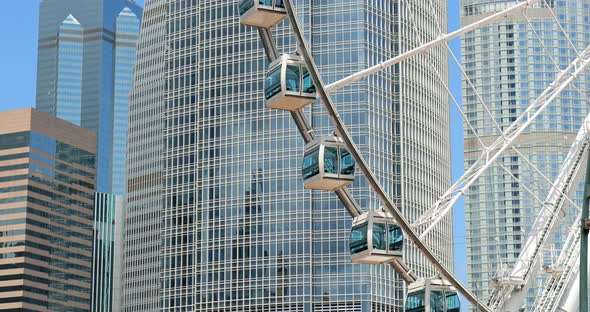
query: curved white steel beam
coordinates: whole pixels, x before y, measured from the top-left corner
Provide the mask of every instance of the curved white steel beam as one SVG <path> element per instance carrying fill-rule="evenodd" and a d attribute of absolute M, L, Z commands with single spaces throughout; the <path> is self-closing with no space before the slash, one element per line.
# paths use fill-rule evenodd
<path fill-rule="evenodd" d="M 487 312 L 491 312 L 481 301 L 458 280 L 454 274 L 441 263 L 425 243 L 419 238 L 417 234 L 384 190 L 376 178 L 357 148 L 340 117 L 329 95 L 319 74 L 318 69 L 299 25 L 298 19 L 291 0 L 285 0 L 284 3 L 290 23 L 298 43 L 299 50 L 301 55 L 305 61 L 313 81 L 318 91 L 319 98 L 321 99 L 331 120 L 335 127 L 337 133 L 343 140 L 367 181 L 381 202 L 385 211 L 392 215 L 406 235 L 432 264 L 435 269 L 448 281 L 468 300 L 476 307 L 482 311 Z"/>
<path fill-rule="evenodd" d="M 309 122 L 301 109 L 290 113 L 305 143 L 308 143 L 315 139 L 315 133 Z M 353 218 L 363 213 L 363 212 L 349 190 L 345 187 L 342 188 L 335 191 L 335 193 L 348 212 Z M 274 61 L 279 55 L 271 30 L 266 28 L 258 28 L 260 37 L 264 47 L 266 55 L 270 62 Z M 417 277 L 413 271 L 404 263 L 403 259 L 398 259 L 390 263 L 390 265 L 407 284 L 417 281 Z"/>

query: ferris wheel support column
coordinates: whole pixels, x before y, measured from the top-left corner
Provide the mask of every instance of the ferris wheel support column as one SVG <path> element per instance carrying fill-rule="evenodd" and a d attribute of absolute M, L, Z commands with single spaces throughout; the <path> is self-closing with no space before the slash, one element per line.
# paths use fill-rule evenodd
<path fill-rule="evenodd" d="M 588 312 L 588 236 L 590 228 L 589 225 L 590 222 L 589 217 L 590 193 L 590 152 L 588 156 L 585 181 L 584 196 L 582 212 L 582 229 L 580 245 L 580 266 L 579 273 L 580 277 L 579 288 L 579 312 Z"/>
<path fill-rule="evenodd" d="M 436 257 L 433 253 L 419 237 L 410 224 L 403 216 L 396 206 L 383 189 L 357 148 L 340 117 L 329 95 L 321 78 L 317 67 L 305 40 L 303 33 L 300 28 L 296 14 L 293 8 L 292 0 L 285 0 L 284 3 L 289 21 L 298 43 L 299 50 L 307 66 L 313 81 L 318 91 L 319 96 L 322 101 L 339 136 L 345 143 L 351 154 L 371 187 L 383 205 L 384 209 L 394 217 L 400 227 L 408 237 L 432 264 L 441 275 L 446 279 L 468 300 L 476 307 L 480 310 L 486 312 L 491 312 L 484 304 L 455 277 Z"/>
<path fill-rule="evenodd" d="M 579 278 L 580 274 L 578 271 L 577 279 L 571 282 L 570 288 L 573 294 L 569 296 L 562 297 L 558 309 L 555 311 L 562 312 L 570 312 L 583 311 L 578 309 L 580 302 L 576 295 L 579 295 Z"/>

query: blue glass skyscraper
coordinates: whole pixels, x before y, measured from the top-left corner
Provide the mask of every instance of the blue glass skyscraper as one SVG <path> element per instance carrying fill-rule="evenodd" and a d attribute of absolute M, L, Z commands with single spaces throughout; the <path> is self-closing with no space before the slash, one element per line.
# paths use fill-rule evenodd
<path fill-rule="evenodd" d="M 130 91 L 137 39 L 142 11 L 141 7 L 132 0 L 43 0 L 40 9 L 37 92 L 37 108 L 50 113 L 55 116 L 96 132 L 98 136 L 99 155 L 97 191 L 115 193 L 121 195 L 125 193 L 125 178 L 126 130 L 128 106 L 128 96 Z"/>
<path fill-rule="evenodd" d="M 116 242 L 114 210 L 125 208 L 108 206 L 119 201 L 108 196 L 125 196 L 126 181 L 125 175 L 128 104 L 142 9 L 134 0 L 43 0 L 40 8 L 37 91 L 37 108 L 97 133 L 97 192 L 104 193 L 98 195 L 95 204 L 95 227 L 94 262 L 103 264 L 94 268 L 93 311 L 110 311 L 113 301 L 119 301 L 112 298 L 112 276 L 120 265 L 115 265 L 114 249 L 123 242 Z"/>
<path fill-rule="evenodd" d="M 238 1 L 156 0 L 146 2 L 130 109 L 128 184 L 129 188 L 125 258 L 124 311 L 187 311 L 378 312 L 400 311 L 406 288 L 389 266 L 352 265 L 347 244 L 352 220 L 332 193 L 304 190 L 300 170 L 304 145 L 289 113 L 264 107 L 264 79 L 268 64 L 256 29 L 239 25 Z M 416 220 L 450 184 L 449 121 L 448 100 L 443 84 L 447 75 L 446 50 L 440 47 L 428 58 L 424 55 L 332 94 L 342 117 L 383 185 L 411 221 Z M 328 83 L 420 45 L 416 31 L 427 41 L 437 37 L 436 24 L 446 31 L 446 0 L 406 5 L 407 1 L 300 0 L 294 1 L 323 77 Z M 438 256 L 450 267 L 452 262 L 451 223 L 448 218 L 430 238 Z M 380 204 L 360 176 L 350 190 L 365 210 L 378 208 Z M 304 109 L 319 135 L 333 133 L 320 104 Z M 295 44 L 286 21 L 273 30 L 281 53 L 295 53 Z M 408 264 L 422 277 L 434 274 L 427 261 L 410 246 L 404 256 Z"/>

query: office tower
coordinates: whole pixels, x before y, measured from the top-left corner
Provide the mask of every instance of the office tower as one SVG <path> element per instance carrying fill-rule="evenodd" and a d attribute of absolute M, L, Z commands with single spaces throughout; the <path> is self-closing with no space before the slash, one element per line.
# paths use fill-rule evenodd
<path fill-rule="evenodd" d="M 129 193 L 125 255 L 124 311 L 395 311 L 402 305 L 404 287 L 389 266 L 351 265 L 347 243 L 352 220 L 333 194 L 304 190 L 300 170 L 304 144 L 289 113 L 264 108 L 263 81 L 268 64 L 256 29 L 239 25 L 237 2 L 156 1 L 146 2 L 130 109 L 129 155 L 128 177 Z M 447 68 L 445 49 L 437 49 L 430 60 L 425 55 L 333 94 L 342 116 L 379 179 L 411 220 L 416 220 L 450 184 L 449 113 L 446 93 L 433 68 L 446 80 Z M 419 45 L 416 29 L 427 41 L 438 35 L 436 22 L 446 31 L 446 1 L 435 1 L 433 11 L 424 3 L 410 9 L 399 2 L 378 1 L 365 2 L 345 1 L 322 2 L 296 1 L 298 12 L 325 80 L 330 82 Z M 452 261 L 451 224 L 448 218 L 435 234 L 439 239 L 431 244 L 449 267 Z M 364 209 L 379 209 L 379 203 L 359 176 L 351 191 Z M 319 134 L 328 135 L 333 131 L 321 106 L 315 104 L 305 111 Z M 281 53 L 295 53 L 295 44 L 286 21 L 274 31 Z M 427 263 L 411 246 L 405 259 L 422 277 L 434 274 Z M 400 23 L 413 16 L 413 25 Z"/>
<path fill-rule="evenodd" d="M 589 4 L 578 1 L 547 1 L 551 7 L 542 6 L 530 9 L 527 13 L 532 22 L 532 29 L 522 15 L 512 16 L 507 20 L 483 27 L 463 37 L 463 62 L 467 73 L 484 100 L 489 106 L 495 121 L 505 130 L 531 102 L 555 79 L 557 71 L 551 59 L 555 60 L 560 68 L 564 68 L 577 57 L 551 13 L 551 9 L 578 49 L 584 49 L 590 42 L 590 30 L 585 22 L 590 12 Z M 488 298 L 492 285 L 490 281 L 501 267 L 510 267 L 518 256 L 530 227 L 541 206 L 524 188 L 499 167 L 495 166 L 489 170 L 470 188 L 466 197 L 468 275 L 469 287 L 482 299 Z M 558 98 L 518 139 L 515 146 L 553 182 L 587 111 L 587 96 L 570 86 Z M 463 106 L 468 119 L 484 142 L 491 142 L 500 134 L 468 83 L 463 83 Z M 515 151 L 510 149 L 498 160 L 506 167 L 541 199 L 545 199 L 550 186 Z M 492 3 L 479 0 L 462 0 L 462 24 L 465 25 L 513 4 L 509 2 Z M 465 130 L 465 168 L 470 167 L 482 152 L 473 134 Z M 590 81 L 581 75 L 575 83 L 580 90 L 587 90 Z M 534 286 L 529 292 L 527 306 L 532 305 L 536 290 Z M 571 224 L 575 218 L 575 213 L 568 212 L 564 223 Z M 559 248 L 565 237 L 558 231 L 555 248 Z M 543 38 L 543 45 L 539 42 L 533 29 Z"/>
<path fill-rule="evenodd" d="M 0 112 L 0 281 L 0 311 L 90 311 L 91 288 L 93 203 L 95 183 L 96 138 L 94 133 L 40 111 L 29 109 Z"/>
<path fill-rule="evenodd" d="M 160 216 L 162 205 L 163 168 L 162 164 L 163 118 L 162 114 L 165 104 L 164 99 L 167 73 L 165 65 L 167 22 L 167 0 L 152 0 L 147 3 L 141 26 L 141 32 L 138 44 L 137 59 L 129 108 L 127 181 L 127 202 L 124 250 L 123 299 L 123 311 L 159 311 L 160 297 L 160 269 L 161 237 Z"/>
<path fill-rule="evenodd" d="M 43 0 L 40 6 L 38 66 L 37 93 L 37 108 L 97 133 L 98 156 L 97 161 L 97 192 L 124 197 L 126 184 L 125 172 L 128 107 L 142 8 L 132 0 Z M 110 311 L 113 299 L 112 282 L 114 268 L 123 264 L 112 262 L 122 260 L 111 257 L 116 253 L 112 248 L 122 248 L 122 242 L 113 241 L 118 236 L 115 232 L 116 220 L 107 227 L 101 218 L 111 214 L 115 208 L 107 205 L 117 200 L 100 200 L 100 193 L 97 199 L 95 224 L 102 229 L 96 232 L 94 256 L 101 265 L 95 268 L 93 297 L 96 302 L 92 307 L 93 311 Z"/>
<path fill-rule="evenodd" d="M 125 193 L 125 163 L 128 102 L 138 34 L 142 9 L 133 0 L 43 0 L 40 9 L 37 93 L 37 108 L 60 118 L 96 132 L 98 139 L 99 156 L 97 190 L 101 192 L 110 192 L 121 195 Z"/>
<path fill-rule="evenodd" d="M 94 278 L 92 288 L 92 311 L 120 311 L 122 298 L 121 293 L 123 274 L 122 268 L 123 262 L 122 247 L 123 243 L 124 223 L 124 196 L 118 196 L 112 193 L 100 193 L 96 192 L 94 200 L 94 221 L 93 274 Z"/>

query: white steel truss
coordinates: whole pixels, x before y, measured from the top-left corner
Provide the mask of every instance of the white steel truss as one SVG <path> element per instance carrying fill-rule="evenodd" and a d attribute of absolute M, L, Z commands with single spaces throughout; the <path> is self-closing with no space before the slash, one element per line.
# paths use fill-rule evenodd
<path fill-rule="evenodd" d="M 540 115 L 559 95 L 564 90 L 581 74 L 587 69 L 590 64 L 590 45 L 566 69 L 562 71 L 537 99 L 531 103 L 523 113 L 484 151 L 471 167 L 466 170 L 462 177 L 457 180 L 453 186 L 442 195 L 428 212 L 422 216 L 414 226 L 418 226 L 427 225 L 426 231 L 422 232 L 420 237 L 423 238 L 449 213 L 456 202 L 466 193 L 469 188 L 507 149 L 511 147 L 520 134 Z"/>
<path fill-rule="evenodd" d="M 532 312 L 551 312 L 560 311 L 573 312 L 577 311 L 577 304 L 579 297 L 579 262 L 581 223 L 581 215 L 580 213 L 571 228 L 560 255 L 556 262 L 550 269 L 551 274 L 544 284 L 544 288 L 535 300 Z M 563 296 L 567 293 L 567 297 Z"/>
<path fill-rule="evenodd" d="M 538 275 L 540 268 L 543 247 L 548 244 L 559 224 L 559 216 L 570 203 L 566 198 L 575 192 L 577 186 L 585 172 L 587 154 L 590 143 L 590 113 L 585 119 L 570 149 L 555 181 L 552 186 L 532 227 L 513 268 L 502 271 L 493 279 L 495 285 L 487 305 L 494 311 L 518 311 L 531 283 Z"/>

